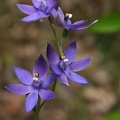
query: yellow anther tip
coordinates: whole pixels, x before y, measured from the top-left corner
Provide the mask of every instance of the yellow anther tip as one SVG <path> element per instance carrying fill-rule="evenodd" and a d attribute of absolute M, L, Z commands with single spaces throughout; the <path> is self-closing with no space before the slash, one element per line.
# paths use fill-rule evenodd
<path fill-rule="evenodd" d="M 67 12 L 65 16 L 68 18 L 72 18 L 72 14 L 68 13 Z"/>
<path fill-rule="evenodd" d="M 65 56 L 63 55 L 59 57 L 62 59 L 65 59 Z"/>
<path fill-rule="evenodd" d="M 34 73 L 34 76 L 37 77 L 40 75 L 38 73 Z"/>
<path fill-rule="evenodd" d="M 64 16 L 69 17 L 69 13 L 65 13 L 67 14 Z"/>

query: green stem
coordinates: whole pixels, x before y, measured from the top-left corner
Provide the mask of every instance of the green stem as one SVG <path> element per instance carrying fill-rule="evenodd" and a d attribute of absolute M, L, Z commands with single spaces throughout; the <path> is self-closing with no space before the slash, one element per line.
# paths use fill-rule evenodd
<path fill-rule="evenodd" d="M 61 49 L 63 49 L 63 45 L 65 44 L 67 36 L 68 36 L 68 32 L 70 32 L 66 29 L 64 29 L 62 35 L 61 45 Z"/>
<path fill-rule="evenodd" d="M 38 98 L 38 101 L 35 107 L 35 120 L 39 120 L 39 116 L 40 108 L 40 98 Z"/>
<path fill-rule="evenodd" d="M 63 56 L 62 50 L 59 44 L 56 33 L 55 27 L 52 21 L 52 18 L 50 16 L 48 19 L 51 27 L 56 40 L 57 45 L 61 56 L 62 54 Z"/>
<path fill-rule="evenodd" d="M 57 81 L 57 79 L 56 79 L 53 84 L 52 91 L 54 92 L 56 87 Z"/>
<path fill-rule="evenodd" d="M 35 120 L 39 120 L 39 113 L 44 104 L 46 103 L 46 101 L 44 101 L 40 104 L 40 100 L 39 99 L 35 108 Z M 39 98 L 40 99 L 40 98 Z"/>
<path fill-rule="evenodd" d="M 40 106 L 40 110 L 46 102 L 47 101 L 43 101 Z"/>

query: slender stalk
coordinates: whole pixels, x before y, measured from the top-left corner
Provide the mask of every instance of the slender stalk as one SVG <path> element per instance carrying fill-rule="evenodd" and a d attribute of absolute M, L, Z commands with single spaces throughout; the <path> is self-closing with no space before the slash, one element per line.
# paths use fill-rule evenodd
<path fill-rule="evenodd" d="M 40 97 L 34 109 L 35 116 L 34 120 L 39 120 L 39 114 L 41 109 L 46 102 L 46 101 L 41 102 L 41 105 L 40 102 Z"/>
<path fill-rule="evenodd" d="M 39 116 L 40 108 L 40 98 L 38 98 L 38 101 L 35 107 L 35 120 L 39 120 Z"/>
<path fill-rule="evenodd" d="M 43 106 L 47 101 L 43 101 L 40 106 L 40 110 Z"/>
<path fill-rule="evenodd" d="M 39 112 L 38 109 L 35 113 L 35 120 L 39 120 Z"/>
<path fill-rule="evenodd" d="M 61 49 L 63 49 L 63 45 L 65 44 L 67 36 L 68 36 L 68 32 L 70 32 L 66 29 L 64 29 L 62 34 L 61 45 Z"/>
<path fill-rule="evenodd" d="M 56 79 L 53 84 L 52 91 L 54 92 L 56 87 L 57 81 L 57 79 Z"/>
<path fill-rule="evenodd" d="M 51 27 L 56 40 L 57 45 L 61 56 L 62 54 L 63 56 L 62 50 L 59 44 L 56 33 L 55 27 L 52 21 L 52 18 L 50 16 L 48 19 Z"/>

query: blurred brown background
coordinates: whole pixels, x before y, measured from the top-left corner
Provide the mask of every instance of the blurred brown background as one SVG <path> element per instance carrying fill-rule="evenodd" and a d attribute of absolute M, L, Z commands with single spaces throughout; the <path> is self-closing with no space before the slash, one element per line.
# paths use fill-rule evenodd
<path fill-rule="evenodd" d="M 40 114 L 40 120 L 107 120 L 105 117 L 115 111 L 120 111 L 120 46 L 119 48 L 120 41 L 120 29 L 112 32 L 107 31 L 101 32 L 91 31 L 89 27 L 89 29 L 82 31 L 70 31 L 68 39 L 68 43 L 74 40 L 78 41 L 77 42 L 77 54 L 76 59 L 84 57 L 92 57 L 93 59 L 89 66 L 84 70 L 80 72 L 80 76 L 81 75 L 88 79 L 89 83 L 88 85 L 81 85 L 74 83 L 70 81 L 70 88 L 58 82 L 56 89 L 56 98 L 51 100 L 45 104 Z M 26 113 L 25 111 L 24 104 L 25 96 L 16 95 L 4 89 L 4 86 L 10 84 L 15 83 L 19 83 L 14 73 L 13 68 L 14 65 L 22 67 L 31 71 L 32 72 L 35 59 L 39 56 L 41 52 L 46 59 L 45 51 L 47 42 L 50 42 L 57 49 L 53 34 L 50 27 L 48 20 L 46 20 L 42 23 L 38 21 L 30 23 L 24 23 L 19 20 L 26 15 L 19 10 L 15 4 L 22 3 L 27 4 L 31 4 L 31 0 L 0 0 L 0 120 L 33 120 L 33 112 Z M 73 18 L 71 20 L 75 22 L 81 19 L 88 19 L 88 24 L 95 20 L 108 13 L 115 12 L 120 12 L 120 0 L 59 0 L 59 5 L 63 10 L 64 12 L 68 12 L 73 14 Z M 57 34 L 60 40 L 62 30 L 63 29 L 57 28 Z M 120 120 L 118 116 L 118 118 L 113 120 Z M 111 117 L 109 120 L 112 120 Z"/>

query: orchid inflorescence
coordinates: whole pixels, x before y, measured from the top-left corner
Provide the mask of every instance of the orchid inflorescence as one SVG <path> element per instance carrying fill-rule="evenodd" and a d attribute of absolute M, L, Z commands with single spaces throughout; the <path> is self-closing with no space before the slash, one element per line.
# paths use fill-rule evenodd
<path fill-rule="evenodd" d="M 58 54 L 50 43 L 47 43 L 46 55 L 49 62 L 48 66 L 47 63 L 42 54 L 40 54 L 40 55 L 35 62 L 35 66 L 34 64 L 32 75 L 28 70 L 26 70 L 20 67 L 14 66 L 14 71 L 21 84 L 13 84 L 6 86 L 5 87 L 5 88 L 14 93 L 22 95 L 26 95 L 25 106 L 27 112 L 31 111 L 37 104 L 43 105 L 43 102 L 41 103 L 37 103 L 40 102 L 39 99 L 42 99 L 42 101 L 50 100 L 51 99 L 55 97 L 55 93 L 54 92 L 56 84 L 57 79 L 62 83 L 68 86 L 69 86 L 68 78 L 74 82 L 81 84 L 87 84 L 88 82 L 85 78 L 75 73 L 76 72 L 80 71 L 87 67 L 90 62 L 92 58 L 85 58 L 75 61 L 73 61 L 75 57 L 77 49 L 76 42 L 77 41 L 74 41 L 68 45 L 64 51 L 63 50 L 67 37 L 69 31 L 72 30 L 83 30 L 89 27 L 97 22 L 97 20 L 96 20 L 92 23 L 90 25 L 86 26 L 85 25 L 87 21 L 85 20 L 81 20 L 74 23 L 72 23 L 70 19 L 73 15 L 69 13 L 64 14 L 61 8 L 56 9 L 56 8 L 58 4 L 58 0 L 32 0 L 33 5 L 17 4 L 18 8 L 24 13 L 28 15 L 20 20 L 23 22 L 31 22 L 39 20 L 41 22 L 48 18 L 51 25 L 51 27 L 55 36 L 56 43 L 59 50 L 59 54 Z M 57 37 L 56 36 L 55 26 L 57 26 L 63 28 L 63 32 L 61 41 L 58 41 Z M 51 71 L 52 72 L 48 74 L 48 67 Z M 49 86 L 53 86 L 51 90 L 48 89 Z"/>

